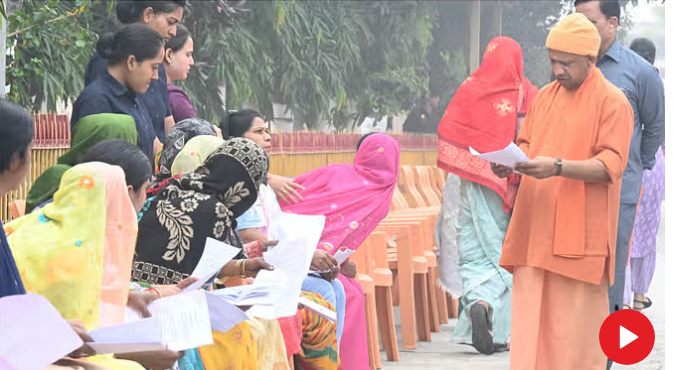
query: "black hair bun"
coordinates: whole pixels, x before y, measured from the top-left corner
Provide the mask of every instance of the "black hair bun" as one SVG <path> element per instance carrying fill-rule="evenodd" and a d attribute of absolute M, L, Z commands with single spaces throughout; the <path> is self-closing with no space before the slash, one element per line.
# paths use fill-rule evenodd
<path fill-rule="evenodd" d="M 114 57 L 115 51 L 115 33 L 106 33 L 101 36 L 96 45 L 96 49 L 100 56 L 105 59 L 110 59 Z"/>

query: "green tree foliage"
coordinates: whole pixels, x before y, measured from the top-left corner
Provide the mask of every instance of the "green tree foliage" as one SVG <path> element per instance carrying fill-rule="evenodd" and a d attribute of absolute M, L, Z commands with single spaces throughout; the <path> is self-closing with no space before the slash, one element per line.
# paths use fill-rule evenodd
<path fill-rule="evenodd" d="M 194 37 L 196 63 L 187 81 L 178 82 L 189 94 L 200 117 L 217 122 L 224 114 L 221 87 L 225 87 L 227 109 L 237 109 L 245 105 L 256 107 L 267 117 L 273 117 L 273 103 L 280 103 L 292 110 L 299 126 L 315 127 L 318 122 L 326 121 L 339 130 L 357 125 L 367 116 L 378 118 L 397 114 L 409 109 L 430 91 L 441 94 L 444 107 L 468 73 L 469 14 L 459 10 L 462 5 L 453 1 L 375 0 L 274 0 L 262 1 L 202 0 L 191 2 L 185 13 L 184 22 Z M 8 44 L 13 49 L 8 59 L 7 81 L 11 84 L 10 97 L 31 109 L 54 109 L 57 101 L 73 101 L 83 87 L 83 73 L 99 34 L 119 27 L 114 14 L 116 0 L 23 0 L 23 8 L 9 17 L 10 22 Z M 538 86 L 546 85 L 550 76 L 544 42 L 547 32 L 572 0 L 536 1 L 514 1 L 502 0 L 502 34 L 518 39 L 524 50 L 526 75 Z"/>
<path fill-rule="evenodd" d="M 29 109 L 40 110 L 45 102 L 47 109 L 55 110 L 57 101 L 75 97 L 83 88 L 83 79 L 84 69 L 90 57 L 95 35 L 88 31 L 86 14 L 89 9 L 90 2 L 85 0 L 69 1 L 48 0 L 44 1 L 24 0 L 22 9 L 9 16 L 9 24 L 8 45 L 11 49 L 11 53 L 7 58 L 7 82 L 11 87 L 8 97 Z"/>

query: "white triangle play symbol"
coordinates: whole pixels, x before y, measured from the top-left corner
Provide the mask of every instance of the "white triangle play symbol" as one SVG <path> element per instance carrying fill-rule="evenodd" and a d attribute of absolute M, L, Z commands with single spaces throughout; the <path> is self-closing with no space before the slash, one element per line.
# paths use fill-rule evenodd
<path fill-rule="evenodd" d="M 620 349 L 621 349 L 631 343 L 637 339 L 638 339 L 638 336 L 633 333 L 622 326 L 620 326 Z"/>

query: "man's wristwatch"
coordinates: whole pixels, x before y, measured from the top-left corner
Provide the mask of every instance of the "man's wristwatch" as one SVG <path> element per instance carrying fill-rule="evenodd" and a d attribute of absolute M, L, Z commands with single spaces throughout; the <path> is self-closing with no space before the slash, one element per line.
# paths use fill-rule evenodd
<path fill-rule="evenodd" d="M 557 171 L 556 172 L 556 176 L 561 176 L 562 174 L 563 159 L 557 158 L 556 161 L 556 167 Z"/>

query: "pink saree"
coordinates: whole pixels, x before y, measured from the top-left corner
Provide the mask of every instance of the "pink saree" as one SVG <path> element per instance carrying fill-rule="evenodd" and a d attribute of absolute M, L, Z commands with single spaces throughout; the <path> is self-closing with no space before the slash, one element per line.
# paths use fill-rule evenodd
<path fill-rule="evenodd" d="M 388 213 L 398 176 L 400 152 L 399 145 L 396 140 L 386 134 L 373 134 L 364 139 L 355 157 L 354 164 L 334 164 L 307 173 L 294 180 L 306 188 L 301 194 L 305 199 L 297 204 L 280 203 L 283 212 L 310 215 L 326 215 L 326 223 L 318 248 L 333 254 L 342 246 L 355 251 Z M 346 294 L 345 322 L 339 351 L 343 370 L 364 370 L 369 369 L 363 288 L 354 280 L 339 274 L 338 279 L 343 283 Z"/>

